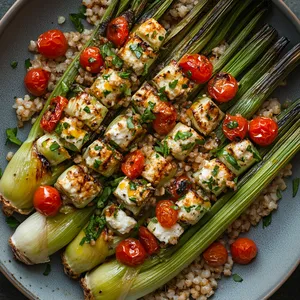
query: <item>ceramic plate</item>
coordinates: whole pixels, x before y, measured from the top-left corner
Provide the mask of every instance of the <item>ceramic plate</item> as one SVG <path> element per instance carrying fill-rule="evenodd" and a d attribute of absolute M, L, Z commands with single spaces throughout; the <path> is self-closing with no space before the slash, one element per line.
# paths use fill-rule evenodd
<path fill-rule="evenodd" d="M 259 254 L 256 260 L 248 266 L 235 266 L 234 271 L 242 276 L 244 280 L 242 283 L 236 283 L 230 278 L 221 280 L 214 299 L 248 300 L 267 298 L 284 282 L 299 263 L 300 253 L 300 204 L 299 199 L 293 198 L 291 188 L 292 180 L 288 179 L 288 188 L 283 194 L 283 198 L 280 202 L 278 211 L 273 214 L 273 221 L 269 227 L 262 229 L 261 224 L 250 231 L 249 236 L 255 240 L 259 246 Z M 12 108 L 14 101 L 14 96 L 22 96 L 26 93 L 21 83 L 25 74 L 24 61 L 32 55 L 26 50 L 30 39 L 36 39 L 41 32 L 58 27 L 65 31 L 71 30 L 72 26 L 68 20 L 63 26 L 57 25 L 57 17 L 61 15 L 68 17 L 68 13 L 77 12 L 80 0 L 54 0 L 50 1 L 34 0 L 19 0 L 0 22 L 0 41 L 1 49 L 0 64 L 1 68 L 0 77 L 0 165 L 3 169 L 7 163 L 5 159 L 7 151 L 16 151 L 16 148 L 5 146 L 5 128 L 17 126 L 15 112 Z M 7 241 L 13 231 L 5 223 L 5 219 L 1 214 L 0 219 L 0 268 L 10 281 L 30 299 L 70 299 L 74 300 L 83 299 L 82 291 L 78 283 L 67 278 L 64 274 L 59 255 L 52 256 L 52 272 L 47 276 L 42 275 L 45 269 L 45 265 L 32 266 L 28 267 L 14 260 Z M 300 22 L 281 1 L 274 1 L 272 8 L 265 21 L 271 24 L 278 30 L 279 34 L 287 36 L 291 41 L 289 47 L 300 41 Z M 300 67 L 288 77 L 288 86 L 276 90 L 274 95 L 284 101 L 288 99 L 294 100 L 300 96 Z M 293 177 L 300 177 L 300 155 L 293 160 Z M 27 135 L 29 127 L 26 127 L 18 133 L 23 141 Z M 19 61 L 18 68 L 14 70 L 10 67 L 10 61 Z"/>

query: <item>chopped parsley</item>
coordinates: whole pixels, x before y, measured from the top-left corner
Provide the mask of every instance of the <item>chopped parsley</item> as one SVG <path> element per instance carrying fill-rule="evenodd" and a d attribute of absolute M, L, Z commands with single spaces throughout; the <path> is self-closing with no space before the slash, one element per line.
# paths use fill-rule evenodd
<path fill-rule="evenodd" d="M 130 129 L 134 129 L 135 127 L 133 122 L 133 118 L 131 117 L 130 116 L 127 120 L 127 128 Z"/>
<path fill-rule="evenodd" d="M 107 90 L 103 90 L 103 93 L 105 97 L 109 95 L 111 92 L 112 91 Z"/>
<path fill-rule="evenodd" d="M 129 197 L 129 200 L 135 203 L 137 202 L 137 201 L 136 197 Z"/>
<path fill-rule="evenodd" d="M 55 151 L 59 149 L 60 147 L 60 146 L 55 140 L 50 146 L 50 150 L 53 151 Z"/>
<path fill-rule="evenodd" d="M 64 128 L 66 129 L 70 128 L 70 124 L 66 122 L 64 122 L 63 125 Z"/>
<path fill-rule="evenodd" d="M 164 38 L 163 36 L 159 36 L 158 38 L 161 42 L 162 40 L 163 42 Z"/>
<path fill-rule="evenodd" d="M 189 88 L 188 87 L 188 85 L 186 84 L 182 84 L 182 88 L 185 89 Z"/>
<path fill-rule="evenodd" d="M 21 223 L 13 216 L 8 216 L 10 217 L 6 217 L 6 222 L 9 227 L 14 229 Z"/>
<path fill-rule="evenodd" d="M 147 63 L 145 63 L 143 67 L 143 71 L 142 76 L 148 75 L 147 74 L 149 70 L 149 67 Z"/>
<path fill-rule="evenodd" d="M 108 187 L 105 187 L 101 195 L 97 198 L 96 199 L 97 204 L 97 208 L 104 208 L 107 202 L 110 195 L 111 195 L 112 191 L 111 187 L 107 186 Z"/>
<path fill-rule="evenodd" d="M 162 154 L 165 157 L 169 155 L 170 151 L 170 149 L 169 149 L 166 141 L 161 142 L 163 143 L 157 142 L 158 144 L 158 146 L 155 146 L 155 151 L 157 151 L 157 152 Z"/>
<path fill-rule="evenodd" d="M 188 207 L 184 206 L 184 208 L 187 213 L 190 213 L 191 211 L 195 206 L 196 205 L 193 205 Z"/>
<path fill-rule="evenodd" d="M 138 44 L 132 44 L 134 45 L 130 45 L 129 48 L 135 55 L 138 59 L 142 57 L 143 51 L 142 47 Z"/>
<path fill-rule="evenodd" d="M 101 54 L 104 59 L 107 57 L 112 57 L 112 63 L 115 67 L 120 68 L 123 66 L 123 62 L 115 53 L 112 49 L 113 47 L 113 45 L 109 42 L 110 43 L 106 43 L 101 46 L 100 49 Z"/>
<path fill-rule="evenodd" d="M 13 69 L 16 69 L 18 65 L 18 62 L 16 61 L 12 61 L 10 64 Z"/>
<path fill-rule="evenodd" d="M 241 167 L 238 164 L 236 159 L 226 151 L 223 151 L 223 155 L 227 162 L 231 164 L 236 170 L 240 170 Z"/>
<path fill-rule="evenodd" d="M 229 121 L 226 125 L 226 127 L 230 129 L 234 129 L 238 127 L 238 125 L 239 125 L 237 121 Z"/>
<path fill-rule="evenodd" d="M 212 119 L 212 118 L 207 112 L 206 117 L 210 122 Z"/>
<path fill-rule="evenodd" d="M 69 14 L 69 17 L 71 21 L 75 27 L 78 32 L 82 33 L 84 29 L 84 27 L 81 21 L 81 20 L 86 18 L 85 17 L 86 8 L 85 6 L 81 6 L 79 10 L 79 13 L 75 13 Z"/>
<path fill-rule="evenodd" d="M 175 89 L 176 85 L 177 87 L 178 81 L 177 79 L 169 83 L 169 87 L 172 89 Z"/>
<path fill-rule="evenodd" d="M 196 144 L 200 145 L 204 145 L 205 144 L 205 140 L 203 139 L 197 139 L 195 140 Z"/>
<path fill-rule="evenodd" d="M 243 280 L 243 279 L 240 275 L 236 274 L 233 274 L 232 277 L 235 282 L 242 282 Z"/>
<path fill-rule="evenodd" d="M 282 195 L 280 190 L 279 188 L 276 192 L 276 197 L 277 195 L 278 200 L 282 199 Z"/>
<path fill-rule="evenodd" d="M 121 72 L 120 71 L 119 76 L 124 79 L 128 79 L 131 74 L 130 72 Z"/>
<path fill-rule="evenodd" d="M 131 90 L 126 84 L 122 84 L 121 87 L 121 92 L 126 96 L 131 96 Z"/>
<path fill-rule="evenodd" d="M 213 177 L 211 176 L 208 181 L 203 181 L 204 184 L 207 184 L 208 188 L 212 191 L 213 190 L 213 186 L 215 183 L 215 181 Z"/>
<path fill-rule="evenodd" d="M 165 92 L 166 87 L 161 87 L 163 88 L 160 88 L 158 92 L 158 97 L 159 95 L 160 100 L 165 101 L 167 101 L 168 100 L 166 95 Z"/>
<path fill-rule="evenodd" d="M 91 56 L 88 60 L 88 62 L 92 64 L 92 63 L 96 62 L 96 59 L 92 57 Z"/>
<path fill-rule="evenodd" d="M 135 184 L 133 181 L 130 181 L 129 184 L 130 190 L 136 190 L 137 188 L 136 182 Z"/>
<path fill-rule="evenodd" d="M 97 151 L 98 151 L 102 149 L 102 146 L 98 145 L 97 145 L 93 148 Z"/>
<path fill-rule="evenodd" d="M 44 276 L 48 276 L 50 274 L 51 270 L 51 266 L 48 262 L 46 265 L 45 271 L 43 273 Z"/>
<path fill-rule="evenodd" d="M 185 144 L 181 145 L 181 149 L 184 150 L 182 151 L 189 150 L 193 147 L 194 147 L 195 143 L 187 143 L 189 144 Z"/>
<path fill-rule="evenodd" d="M 152 111 L 154 108 L 156 104 L 150 101 L 149 100 L 148 106 L 141 117 L 141 119 L 143 123 L 147 123 L 147 122 L 155 120 L 156 118 Z"/>
<path fill-rule="evenodd" d="M 262 224 L 263 228 L 267 227 L 271 224 L 272 220 L 272 213 L 270 213 L 270 214 L 264 217 L 263 218 L 263 222 Z"/>
<path fill-rule="evenodd" d="M 192 77 L 192 73 L 189 69 L 186 73 L 187 77 L 190 78 Z"/>
<path fill-rule="evenodd" d="M 158 223 L 158 222 L 157 218 L 153 218 L 150 220 L 154 223 Z"/>
<path fill-rule="evenodd" d="M 17 130 L 17 128 L 7 128 L 6 131 L 6 135 L 7 139 L 5 144 L 9 143 L 7 142 L 9 141 L 15 144 L 20 146 L 22 144 L 22 140 L 21 142 L 17 137 L 18 128 Z"/>
<path fill-rule="evenodd" d="M 102 162 L 100 161 L 102 160 L 95 159 L 94 164 L 93 162 L 93 167 L 96 169 L 98 169 L 100 166 Z"/>
<path fill-rule="evenodd" d="M 261 160 L 261 158 L 259 154 L 260 153 L 256 153 L 258 152 L 254 150 L 251 146 L 252 145 L 248 145 L 248 147 L 246 149 L 247 151 L 253 154 L 254 159 L 259 160 L 257 161 Z"/>
<path fill-rule="evenodd" d="M 90 108 L 87 106 L 84 107 L 86 108 L 82 109 L 87 113 L 91 113 Z"/>
<path fill-rule="evenodd" d="M 214 176 L 218 176 L 217 175 L 219 171 L 219 167 L 220 166 L 216 165 L 213 170 L 211 174 Z"/>
<path fill-rule="evenodd" d="M 151 38 L 156 38 L 157 34 L 157 31 L 154 31 L 151 36 Z"/>
<path fill-rule="evenodd" d="M 185 140 L 192 136 L 193 134 L 190 132 L 186 132 L 178 131 L 175 136 L 174 139 L 176 141 L 181 140 Z"/>
<path fill-rule="evenodd" d="M 81 239 L 80 245 L 83 245 L 85 243 L 89 243 L 92 241 L 96 241 L 99 237 L 106 225 L 106 220 L 104 216 L 99 216 L 94 214 L 90 219 L 90 220 L 87 226 L 84 230 L 85 235 L 82 240 Z"/>
<path fill-rule="evenodd" d="M 25 60 L 25 68 L 28 69 L 32 66 L 30 58 L 29 58 Z"/>
<path fill-rule="evenodd" d="M 171 206 L 171 208 L 175 210 L 176 210 L 176 211 L 180 209 L 177 205 Z"/>
<path fill-rule="evenodd" d="M 297 195 L 299 187 L 300 179 L 300 178 L 297 178 L 293 179 L 293 197 L 295 197 Z"/>
<path fill-rule="evenodd" d="M 106 80 L 108 80 L 108 78 L 112 75 L 110 74 L 105 74 L 101 76 Z"/>
<path fill-rule="evenodd" d="M 55 129 L 55 131 L 58 135 L 62 135 L 61 134 L 63 130 L 63 126 L 62 123 L 59 123 Z"/>

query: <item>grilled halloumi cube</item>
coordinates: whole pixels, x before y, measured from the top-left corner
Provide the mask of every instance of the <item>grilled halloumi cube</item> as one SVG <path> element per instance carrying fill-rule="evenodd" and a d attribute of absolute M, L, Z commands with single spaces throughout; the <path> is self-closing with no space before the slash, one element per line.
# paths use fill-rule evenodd
<path fill-rule="evenodd" d="M 128 151 L 128 146 L 136 139 L 142 135 L 145 131 L 140 123 L 140 116 L 136 114 L 130 115 L 120 115 L 113 120 L 108 127 L 105 133 L 105 135 L 113 145 L 119 148 L 124 151 Z"/>
<path fill-rule="evenodd" d="M 193 175 L 198 184 L 205 190 L 211 192 L 216 195 L 218 195 L 228 186 L 232 187 L 234 177 L 233 173 L 221 162 L 217 159 L 210 160 L 206 160 L 200 170 Z"/>
<path fill-rule="evenodd" d="M 129 38 L 125 45 L 119 50 L 118 55 L 125 63 L 127 67 L 132 68 L 135 73 L 139 76 L 146 72 L 155 59 L 156 59 L 157 55 L 151 47 L 134 33 L 129 36 Z"/>
<path fill-rule="evenodd" d="M 88 172 L 88 168 L 81 165 L 73 165 L 62 173 L 56 181 L 55 186 L 64 196 L 64 197 L 76 207 L 78 208 L 82 208 L 89 204 L 102 190 L 101 184 L 92 176 Z"/>
<path fill-rule="evenodd" d="M 205 213 L 211 206 L 210 202 L 209 201 L 205 201 L 195 192 L 191 190 L 189 190 L 186 194 L 177 201 L 176 204 L 179 208 L 178 219 L 183 222 L 192 225 L 196 224 L 202 217 Z"/>
<path fill-rule="evenodd" d="M 156 86 L 159 92 L 166 95 L 168 99 L 173 100 L 180 97 L 186 97 L 190 91 L 192 87 L 192 83 L 190 81 L 187 77 L 181 70 L 178 65 L 176 61 L 173 60 L 154 77 L 153 82 Z"/>
<path fill-rule="evenodd" d="M 46 158 L 49 163 L 53 166 L 57 165 L 66 160 L 71 158 L 67 150 L 63 147 L 61 141 L 60 143 L 59 137 L 54 134 L 45 134 L 37 140 L 36 145 L 37 151 Z"/>
<path fill-rule="evenodd" d="M 152 185 L 158 187 L 163 185 L 168 182 L 171 178 L 175 176 L 177 169 L 177 167 L 175 163 L 168 160 L 158 153 L 154 151 L 152 151 L 146 158 L 144 171 L 142 173 L 142 177 L 149 181 Z"/>
<path fill-rule="evenodd" d="M 76 152 L 81 150 L 82 147 L 89 138 L 89 134 L 88 131 L 83 129 L 83 122 L 79 121 L 77 118 L 71 117 L 65 117 L 60 120 L 60 121 L 55 130 L 55 132 L 59 135 L 61 140 L 63 144 L 66 148 Z"/>
<path fill-rule="evenodd" d="M 104 209 L 104 213 L 106 220 L 107 223 L 111 229 L 116 231 L 120 234 L 123 235 L 130 232 L 135 226 L 137 223 L 135 219 L 126 215 L 124 211 L 114 204 L 112 204 Z"/>
<path fill-rule="evenodd" d="M 165 139 L 166 142 L 171 154 L 177 159 L 180 160 L 184 160 L 194 148 L 196 144 L 204 144 L 204 138 L 200 135 L 193 129 L 192 128 L 181 123 L 177 123 L 173 130 L 169 133 Z"/>
<path fill-rule="evenodd" d="M 223 162 L 235 175 L 239 175 L 243 173 L 247 169 L 255 163 L 261 160 L 261 158 L 258 152 L 251 142 L 247 139 L 237 142 L 233 142 L 229 144 L 220 151 L 218 152 L 218 156 L 219 160 Z"/>
<path fill-rule="evenodd" d="M 95 140 L 86 150 L 83 156 L 83 158 L 87 166 L 97 172 L 106 177 L 110 176 L 118 170 L 123 159 L 123 155 L 115 149 L 106 143 L 99 140 Z"/>
<path fill-rule="evenodd" d="M 150 45 L 153 49 L 158 50 L 161 46 L 164 40 L 166 35 L 166 31 L 163 26 L 158 23 L 155 19 L 151 18 L 146 21 L 140 25 L 137 29 L 135 33 L 142 39 Z"/>
<path fill-rule="evenodd" d="M 129 178 L 125 177 L 119 184 L 113 194 L 120 200 L 121 204 L 124 204 L 126 208 L 130 210 L 135 214 L 137 214 L 140 208 L 145 205 L 152 195 L 154 191 L 150 183 L 143 179 L 139 180 L 140 179 L 130 180 Z"/>
<path fill-rule="evenodd" d="M 158 222 L 157 218 L 152 218 L 149 223 L 147 227 L 147 228 L 160 242 L 164 242 L 166 244 L 170 244 L 174 245 L 178 243 L 178 238 L 181 236 L 184 231 L 184 229 L 177 223 L 170 228 L 166 228 L 162 227 L 160 223 Z"/>
<path fill-rule="evenodd" d="M 192 104 L 192 106 L 186 111 L 191 120 L 194 128 L 204 135 L 209 135 L 218 125 L 223 118 L 224 114 L 214 102 L 208 97 L 205 97 Z"/>
<path fill-rule="evenodd" d="M 135 108 L 142 116 L 142 120 L 145 122 L 149 122 L 153 121 L 154 116 L 152 114 L 153 112 L 157 112 L 157 109 L 156 111 L 158 105 L 161 101 L 157 94 L 156 95 L 156 91 L 150 84 L 146 83 L 133 95 L 132 100 L 132 102 Z M 150 114 L 153 117 L 149 117 Z"/>
<path fill-rule="evenodd" d="M 94 131 L 99 128 L 107 113 L 108 109 L 103 105 L 94 97 L 86 93 L 81 93 L 75 97 L 71 98 L 68 103 L 67 107 L 65 109 L 65 113 L 72 117 L 75 117 L 86 125 L 92 130 Z"/>
<path fill-rule="evenodd" d="M 112 69 L 107 69 L 97 78 L 91 87 L 90 91 L 92 95 L 94 95 L 102 104 L 108 108 L 115 108 L 119 107 L 120 101 L 126 97 L 131 95 L 131 81 L 127 78 L 122 78 L 121 72 L 118 72 Z"/>

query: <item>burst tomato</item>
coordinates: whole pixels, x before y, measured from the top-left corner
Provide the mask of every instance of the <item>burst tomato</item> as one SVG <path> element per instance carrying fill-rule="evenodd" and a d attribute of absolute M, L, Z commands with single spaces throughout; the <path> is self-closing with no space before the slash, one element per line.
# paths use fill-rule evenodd
<path fill-rule="evenodd" d="M 124 162 L 122 164 L 121 169 L 124 174 L 129 178 L 132 180 L 138 177 L 142 174 L 144 168 L 145 160 L 144 154 L 140 150 L 136 150 L 126 155 Z"/>
<path fill-rule="evenodd" d="M 139 229 L 139 239 L 144 248 L 149 255 L 151 255 L 155 253 L 159 250 L 159 246 L 158 242 L 155 237 L 146 227 L 142 226 Z"/>
<path fill-rule="evenodd" d="M 222 125 L 223 131 L 224 133 L 227 138 L 232 141 L 238 141 L 244 139 L 248 131 L 248 121 L 244 118 L 241 116 L 235 116 L 229 115 L 227 114 L 224 121 L 223 122 L 223 127 Z"/>
<path fill-rule="evenodd" d="M 235 78 L 231 75 L 230 74 L 221 72 L 216 75 L 209 81 L 208 86 L 208 92 L 212 98 L 213 98 L 219 102 L 227 102 L 234 98 L 238 90 L 238 83 Z"/>
<path fill-rule="evenodd" d="M 254 241 L 250 239 L 246 238 L 238 238 L 231 246 L 231 252 L 233 260 L 237 263 L 242 264 L 248 264 L 256 257 L 257 253 L 257 247 Z"/>
<path fill-rule="evenodd" d="M 213 69 L 213 67 L 211 63 L 205 56 L 197 54 L 185 54 L 181 60 L 180 59 L 179 65 L 183 71 L 188 77 L 194 81 L 199 84 L 202 84 L 208 81 L 212 75 Z"/>
<path fill-rule="evenodd" d="M 68 104 L 68 100 L 64 97 L 60 96 L 56 96 L 58 97 L 52 98 L 50 103 L 49 108 L 44 114 L 41 120 L 40 125 L 40 126 L 44 131 L 51 132 L 53 131 L 61 118 L 64 109 Z"/>
<path fill-rule="evenodd" d="M 169 189 L 169 191 L 175 200 L 181 197 L 185 194 L 187 193 L 187 192 L 191 187 L 191 181 L 189 177 L 185 175 L 180 175 L 182 176 L 177 177 L 173 183 L 171 185 Z"/>
<path fill-rule="evenodd" d="M 154 115 L 155 113 L 155 119 L 152 124 L 154 129 L 157 133 L 161 135 L 165 135 L 167 134 L 174 128 L 176 124 L 177 114 L 176 110 L 172 104 L 167 102 L 159 102 L 155 107 Z"/>
<path fill-rule="evenodd" d="M 81 53 L 80 58 L 80 64 L 82 67 L 83 68 L 89 72 L 94 73 L 99 73 L 101 69 L 104 64 L 104 62 L 100 52 L 99 48 L 95 47 L 88 47 Z"/>
<path fill-rule="evenodd" d="M 203 256 L 204 259 L 207 264 L 213 267 L 218 267 L 223 265 L 227 262 L 228 256 L 227 250 L 224 245 L 219 242 L 215 242 L 212 244 L 204 251 Z"/>
<path fill-rule="evenodd" d="M 270 118 L 262 117 L 257 117 L 250 121 L 249 128 L 249 135 L 251 140 L 255 143 L 261 146 L 267 146 L 271 144 L 276 138 L 278 134 L 278 126 L 276 122 Z"/>
<path fill-rule="evenodd" d="M 146 260 L 147 254 L 145 250 L 140 241 L 137 240 L 133 238 L 128 238 L 120 242 L 116 248 L 116 257 L 119 262 L 126 265 L 133 267 L 137 266 L 141 264 Z"/>
<path fill-rule="evenodd" d="M 175 206 L 173 201 L 169 200 L 161 200 L 163 201 L 159 201 L 156 206 L 156 216 L 159 222 L 163 227 L 168 228 L 169 228 L 176 224 L 178 217 L 178 210 L 175 209 Z"/>
<path fill-rule="evenodd" d="M 53 59 L 57 58 L 61 56 L 65 55 L 66 52 L 68 48 L 68 43 L 62 31 L 58 30 L 50 30 L 40 35 L 37 42 L 37 48 L 40 54 L 41 54 L 48 58 Z"/>
<path fill-rule="evenodd" d="M 129 35 L 129 25 L 125 17 L 121 16 L 114 19 L 108 24 L 107 31 L 107 36 L 108 40 L 112 42 L 115 46 L 119 48 L 119 47 L 123 46 L 127 39 Z"/>
<path fill-rule="evenodd" d="M 27 89 L 32 95 L 37 96 L 41 96 L 45 94 L 47 90 L 49 80 L 50 76 L 49 73 L 41 68 L 33 68 L 35 69 L 30 69 L 27 73 L 24 79 L 24 82 Z"/>
<path fill-rule="evenodd" d="M 33 202 L 33 204 L 36 210 L 42 214 L 46 216 L 53 216 L 57 214 L 62 204 L 61 198 L 59 193 L 58 190 L 53 187 L 49 186 L 40 186 L 35 192 Z"/>

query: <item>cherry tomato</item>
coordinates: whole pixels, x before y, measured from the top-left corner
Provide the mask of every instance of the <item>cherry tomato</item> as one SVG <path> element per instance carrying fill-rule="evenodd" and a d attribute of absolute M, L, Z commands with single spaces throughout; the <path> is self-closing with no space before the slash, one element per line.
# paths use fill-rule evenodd
<path fill-rule="evenodd" d="M 159 201 L 156 206 L 156 216 L 159 222 L 163 227 L 168 228 L 169 228 L 176 224 L 178 217 L 178 210 L 175 209 L 175 206 L 173 201 L 169 200 L 161 200 L 163 201 Z"/>
<path fill-rule="evenodd" d="M 139 229 L 139 239 L 144 248 L 149 255 L 151 255 L 155 253 L 159 250 L 159 245 L 154 235 L 145 227 L 141 226 Z"/>
<path fill-rule="evenodd" d="M 100 52 L 99 48 L 95 47 L 87 47 L 82 53 L 80 56 L 80 65 L 86 70 L 92 73 L 99 73 L 101 69 L 101 68 L 104 64 L 104 62 Z"/>
<path fill-rule="evenodd" d="M 40 125 L 40 126 L 44 131 L 51 132 L 53 131 L 61 118 L 64 108 L 68 105 L 68 101 L 65 97 L 59 96 L 56 97 L 51 99 L 50 105 L 49 108 L 44 114 L 41 120 Z"/>
<path fill-rule="evenodd" d="M 152 124 L 154 129 L 157 133 L 161 135 L 165 135 L 169 133 L 175 126 L 176 125 L 177 113 L 175 108 L 171 103 L 165 102 L 159 102 L 155 107 L 155 112 L 154 110 L 155 118 L 155 119 Z"/>
<path fill-rule="evenodd" d="M 215 242 L 212 244 L 204 251 L 203 256 L 204 259 L 207 264 L 213 267 L 218 267 L 223 265 L 227 262 L 228 256 L 227 250 L 224 245 L 219 242 Z"/>
<path fill-rule="evenodd" d="M 141 264 L 146 260 L 147 254 L 145 250 L 140 241 L 137 240 L 133 238 L 128 238 L 120 242 L 116 248 L 116 256 L 117 260 L 121 263 L 132 267 L 137 266 Z"/>
<path fill-rule="evenodd" d="M 129 178 L 132 180 L 138 177 L 142 174 L 144 168 L 145 160 L 144 154 L 140 150 L 136 150 L 126 155 L 121 167 L 122 172 Z"/>
<path fill-rule="evenodd" d="M 185 54 L 181 60 L 180 59 L 179 65 L 183 71 L 188 77 L 194 81 L 199 84 L 202 84 L 208 81 L 212 75 L 213 70 L 213 66 L 211 63 L 205 56 L 197 54 Z"/>
<path fill-rule="evenodd" d="M 62 31 L 55 29 L 57 30 L 50 30 L 40 35 L 37 42 L 37 48 L 40 54 L 41 54 L 48 58 L 53 59 L 57 58 L 61 56 L 65 55 L 66 52 L 68 48 L 68 43 Z"/>
<path fill-rule="evenodd" d="M 53 216 L 57 214 L 62 204 L 61 198 L 59 193 L 57 189 L 53 187 L 49 186 L 41 186 L 36 189 L 34 196 L 33 203 L 33 204 L 36 210 L 40 213 L 46 216 Z"/>
<path fill-rule="evenodd" d="M 262 117 L 257 117 L 250 121 L 249 128 L 249 135 L 251 140 L 257 144 L 261 146 L 267 146 L 271 144 L 276 138 L 278 134 L 278 126 L 276 122 L 270 118 Z"/>
<path fill-rule="evenodd" d="M 125 17 L 121 16 L 114 19 L 108 24 L 107 31 L 107 36 L 108 40 L 112 42 L 116 47 L 120 48 L 126 41 L 129 35 L 129 25 Z"/>
<path fill-rule="evenodd" d="M 213 98 L 219 102 L 227 102 L 234 98 L 238 90 L 238 83 L 235 78 L 231 75 L 230 74 L 221 72 L 216 75 L 209 81 L 208 86 L 208 92 L 212 98 Z"/>
<path fill-rule="evenodd" d="M 231 246 L 231 252 L 234 262 L 241 264 L 248 264 L 256 257 L 257 253 L 257 247 L 254 241 L 250 239 L 246 238 L 238 238 Z"/>
<path fill-rule="evenodd" d="M 223 123 L 223 131 L 225 135 L 229 140 L 234 141 L 239 141 L 243 139 L 244 139 L 248 131 L 248 122 L 246 119 L 241 116 L 235 116 L 229 115 L 227 114 Z"/>
<path fill-rule="evenodd" d="M 187 192 L 191 187 L 192 186 L 191 181 L 189 177 L 185 175 L 180 175 L 182 176 L 177 177 L 170 187 L 169 190 L 169 191 L 172 195 L 174 199 L 177 199 L 181 197 L 185 194 L 187 193 Z"/>
<path fill-rule="evenodd" d="M 47 90 L 49 80 L 50 76 L 49 73 L 41 68 L 33 68 L 35 69 L 30 69 L 27 73 L 24 79 L 24 82 L 27 89 L 32 95 L 37 96 L 41 96 L 45 94 Z"/>

